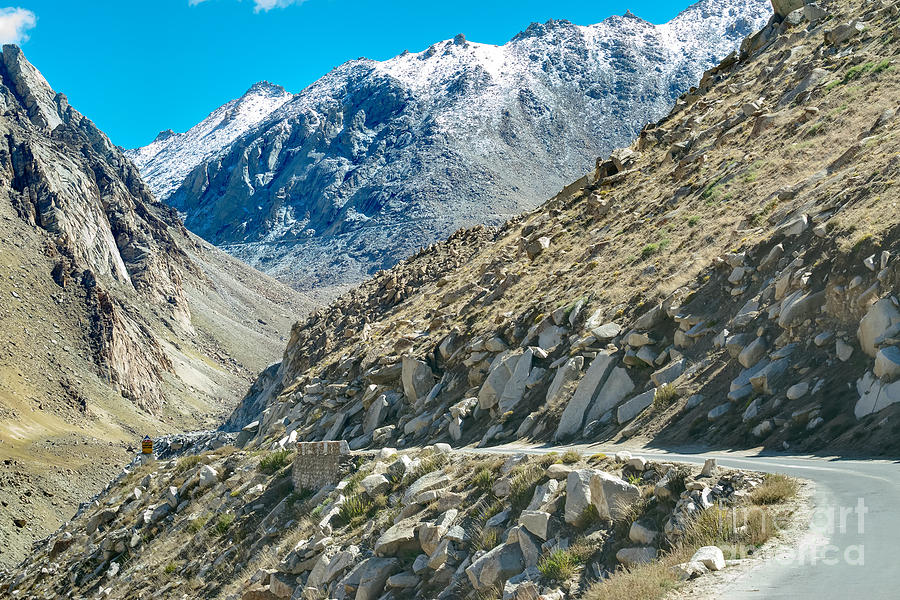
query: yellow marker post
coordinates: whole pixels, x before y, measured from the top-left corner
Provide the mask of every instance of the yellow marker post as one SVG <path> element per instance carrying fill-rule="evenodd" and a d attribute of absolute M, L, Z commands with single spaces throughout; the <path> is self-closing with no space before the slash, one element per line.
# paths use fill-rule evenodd
<path fill-rule="evenodd" d="M 142 454 L 147 455 L 151 455 L 153 452 L 153 441 L 149 436 L 145 436 L 145 437 L 142 441 Z"/>

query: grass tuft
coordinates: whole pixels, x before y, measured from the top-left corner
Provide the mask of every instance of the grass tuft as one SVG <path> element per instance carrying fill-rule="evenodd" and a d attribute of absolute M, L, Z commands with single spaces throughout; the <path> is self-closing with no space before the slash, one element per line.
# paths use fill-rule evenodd
<path fill-rule="evenodd" d="M 220 515 L 214 527 L 216 533 L 220 535 L 224 535 L 229 529 L 235 519 L 235 515 L 232 513 L 225 513 Z"/>
<path fill-rule="evenodd" d="M 653 405 L 654 410 L 659 411 L 663 410 L 671 405 L 678 397 L 678 392 L 674 385 L 670 384 L 664 384 L 656 389 L 654 396 Z"/>
<path fill-rule="evenodd" d="M 257 468 L 263 473 L 272 474 L 280 470 L 289 464 L 291 451 L 287 450 L 278 450 L 270 453 L 261 460 Z"/>
<path fill-rule="evenodd" d="M 749 498 L 752 503 L 756 505 L 765 505 L 780 504 L 789 500 L 795 496 L 798 490 L 798 485 L 797 481 L 783 474 L 767 474 L 763 482 L 752 491 Z"/>
<path fill-rule="evenodd" d="M 581 459 L 581 455 L 577 452 L 573 450 L 568 450 L 562 455 L 561 459 L 564 464 L 573 464 L 579 462 Z"/>

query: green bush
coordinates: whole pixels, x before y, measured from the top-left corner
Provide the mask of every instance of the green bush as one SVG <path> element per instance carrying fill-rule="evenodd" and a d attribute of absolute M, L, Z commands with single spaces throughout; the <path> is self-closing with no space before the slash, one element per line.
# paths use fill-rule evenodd
<path fill-rule="evenodd" d="M 225 513 L 220 515 L 214 527 L 215 530 L 220 536 L 225 534 L 233 523 L 235 519 L 235 515 L 232 513 Z"/>
<path fill-rule="evenodd" d="M 490 491 L 494 481 L 494 474 L 488 469 L 483 467 L 473 476 L 472 483 L 474 487 L 483 493 Z"/>
<path fill-rule="evenodd" d="M 272 474 L 280 470 L 284 467 L 290 464 L 290 459 L 291 451 L 287 450 L 278 450 L 270 453 L 261 460 L 257 468 L 263 473 Z"/>
<path fill-rule="evenodd" d="M 352 525 L 367 518 L 374 506 L 371 501 L 359 494 L 355 494 L 346 498 L 343 504 L 338 508 L 338 515 L 343 523 Z"/>
<path fill-rule="evenodd" d="M 573 576 L 580 566 L 574 555 L 569 550 L 555 549 L 547 555 L 541 558 L 538 564 L 538 569 L 542 576 L 548 580 L 561 582 L 566 581 Z"/>
<path fill-rule="evenodd" d="M 653 405 L 655 410 L 662 410 L 670 406 L 677 399 L 678 395 L 676 388 L 670 384 L 664 384 L 656 389 L 654 396 Z"/>
<path fill-rule="evenodd" d="M 196 533 L 203 529 L 208 522 L 210 518 L 210 514 L 205 514 L 189 522 L 188 528 L 192 533 Z"/>

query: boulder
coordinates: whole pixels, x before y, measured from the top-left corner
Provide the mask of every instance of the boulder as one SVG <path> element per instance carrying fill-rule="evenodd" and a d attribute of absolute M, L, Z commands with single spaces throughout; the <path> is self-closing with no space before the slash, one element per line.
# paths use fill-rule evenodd
<path fill-rule="evenodd" d="M 717 406 L 710 410 L 707 414 L 707 419 L 710 421 L 714 421 L 726 414 L 730 411 L 732 407 L 731 403 L 724 403 Z"/>
<path fill-rule="evenodd" d="M 390 489 L 391 485 L 388 479 L 381 474 L 373 474 L 361 479 L 360 484 L 366 493 L 366 494 L 373 498 L 378 495 L 383 493 Z"/>
<path fill-rule="evenodd" d="M 542 554 L 542 539 L 520 526 L 513 528 L 506 543 L 511 543 L 513 540 L 517 541 L 523 556 L 523 561 L 526 569 L 537 567 Z"/>
<path fill-rule="evenodd" d="M 601 518 L 617 520 L 625 515 L 630 505 L 639 500 L 641 495 L 639 488 L 615 476 L 602 471 L 593 471 L 589 482 L 590 494 L 590 499 Z"/>
<path fill-rule="evenodd" d="M 431 556 L 438 547 L 458 514 L 457 509 L 451 509 L 442 514 L 434 523 L 427 523 L 420 526 L 418 530 L 418 538 L 422 551 Z"/>
<path fill-rule="evenodd" d="M 483 410 L 487 410 L 496 406 L 509 380 L 514 373 L 517 362 L 522 355 L 518 354 L 503 353 L 498 355 L 491 364 L 490 371 L 481 388 L 478 395 L 478 399 L 479 407 Z"/>
<path fill-rule="evenodd" d="M 622 329 L 620 325 L 610 322 L 589 329 L 590 333 L 598 340 L 603 341 L 611 340 L 620 334 Z"/>
<path fill-rule="evenodd" d="M 401 551 L 411 551 L 420 552 L 421 548 L 418 542 L 416 533 L 420 523 L 414 519 L 405 519 L 394 525 L 384 532 L 376 541 L 374 551 L 377 556 L 392 556 Z"/>
<path fill-rule="evenodd" d="M 596 471 L 588 469 L 582 470 L 574 470 L 569 473 L 567 477 L 564 517 L 565 522 L 572 525 L 577 525 L 582 522 L 586 511 L 591 503 L 591 480 Z"/>
<path fill-rule="evenodd" d="M 382 558 L 374 557 L 365 560 L 358 565 L 348 577 L 344 580 L 345 588 L 356 589 L 355 600 L 375 600 L 381 596 L 388 578 L 395 573 L 399 572 L 401 568 L 401 561 L 395 558 Z"/>
<path fill-rule="evenodd" d="M 686 581 L 702 575 L 709 571 L 704 564 L 696 561 L 690 561 L 692 562 L 681 563 L 673 566 L 672 571 L 673 573 L 679 581 Z"/>
<path fill-rule="evenodd" d="M 743 367 L 748 369 L 759 362 L 765 355 L 767 350 L 767 346 L 764 339 L 760 337 L 756 339 L 740 351 L 737 357 L 738 361 Z"/>
<path fill-rule="evenodd" d="M 386 580 L 386 587 L 390 589 L 408 589 L 415 588 L 421 580 L 416 574 L 408 572 L 401 572 L 403 573 L 398 573 L 391 576 Z"/>
<path fill-rule="evenodd" d="M 526 253 L 529 259 L 534 259 L 550 246 L 550 237 L 545 237 L 540 237 L 530 242 L 526 243 L 525 248 Z"/>
<path fill-rule="evenodd" d="M 525 567 L 523 555 L 518 543 L 507 543 L 497 547 L 478 558 L 465 571 L 473 587 L 477 590 L 484 590 L 496 586 L 502 586 L 507 579 L 523 571 Z"/>
<path fill-rule="evenodd" d="M 698 562 L 702 564 L 708 569 L 712 571 L 718 571 L 724 569 L 726 565 L 722 550 L 715 546 L 705 546 L 698 549 L 691 558 L 691 562 Z"/>
<path fill-rule="evenodd" d="M 543 540 L 547 540 L 551 517 L 550 513 L 534 510 L 524 510 L 520 515 L 519 520 L 519 524 L 533 534 Z"/>
<path fill-rule="evenodd" d="M 439 470 L 424 475 L 409 486 L 404 494 L 403 503 L 408 504 L 412 502 L 420 493 L 449 486 L 454 481 L 452 477 Z"/>
<path fill-rule="evenodd" d="M 548 405 L 552 405 L 559 397 L 561 391 L 565 384 L 578 378 L 584 363 L 584 357 L 579 355 L 571 358 L 566 361 L 558 368 L 554 377 L 547 391 L 545 402 Z"/>
<path fill-rule="evenodd" d="M 651 375 L 651 379 L 655 386 L 660 386 L 674 382 L 679 377 L 683 374 L 687 366 L 687 359 L 679 359 L 681 360 L 674 361 L 668 365 L 658 370 Z"/>
<path fill-rule="evenodd" d="M 567 479 L 571 472 L 578 470 L 576 468 L 570 465 L 559 463 L 548 466 L 546 473 L 547 477 L 554 480 L 560 480 Z"/>
<path fill-rule="evenodd" d="M 854 20 L 825 31 L 824 36 L 826 43 L 833 45 L 838 45 L 862 33 L 866 28 L 866 24 L 858 20 Z"/>
<path fill-rule="evenodd" d="M 533 356 L 533 352 L 530 347 L 516 360 L 515 367 L 502 391 L 498 401 L 497 409 L 500 414 L 504 414 L 514 409 L 522 399 L 526 389 L 526 385 L 530 373 Z"/>
<path fill-rule="evenodd" d="M 405 396 L 410 403 L 414 403 L 418 399 L 427 395 L 434 385 L 434 377 L 430 369 L 427 364 L 408 355 L 404 355 L 402 358 L 401 379 Z"/>
<path fill-rule="evenodd" d="M 655 306 L 640 316 L 634 323 L 634 328 L 640 330 L 650 330 L 664 320 L 666 316 L 662 303 L 660 303 Z"/>
<path fill-rule="evenodd" d="M 205 465 L 199 469 L 197 476 L 198 486 L 201 490 L 214 486 L 218 480 L 218 473 L 214 468 L 208 465 Z"/>
<path fill-rule="evenodd" d="M 618 407 L 616 414 L 618 424 L 623 424 L 630 421 L 653 403 L 655 397 L 656 387 L 627 401 Z"/>
<path fill-rule="evenodd" d="M 573 395 L 562 414 L 554 439 L 558 440 L 568 437 L 581 430 L 585 414 L 597 390 L 606 379 L 613 366 L 614 360 L 614 355 L 607 352 L 601 352 L 596 357 L 579 383 Z"/>
<path fill-rule="evenodd" d="M 658 532 L 636 521 L 632 523 L 632 524 L 629 530 L 629 538 L 632 542 L 646 546 L 652 545 L 658 535 Z"/>
<path fill-rule="evenodd" d="M 894 346 L 889 346 L 879 350 L 876 355 L 875 359 L 874 372 L 875 376 L 886 382 L 890 382 L 900 378 L 900 347 Z"/>
<path fill-rule="evenodd" d="M 783 19 L 793 11 L 802 7 L 806 4 L 806 0 L 772 0 L 772 4 L 776 15 L 777 15 Z"/>
<path fill-rule="evenodd" d="M 386 417 L 389 407 L 386 394 L 381 394 L 373 401 L 367 410 L 363 423 L 363 433 L 369 434 L 382 425 Z"/>
<path fill-rule="evenodd" d="M 600 418 L 606 413 L 611 410 L 633 391 L 635 386 L 626 369 L 619 367 L 614 367 L 610 373 L 589 409 L 584 422 L 589 423 Z"/>
<path fill-rule="evenodd" d="M 876 378 L 872 372 L 867 372 L 857 382 L 857 391 L 860 397 L 855 406 L 854 412 L 857 419 L 876 413 L 893 404 L 900 402 L 900 381 L 885 383 Z"/>
<path fill-rule="evenodd" d="M 796 400 L 804 396 L 809 390 L 809 382 L 801 382 L 788 388 L 786 392 L 786 397 L 790 400 Z"/>
<path fill-rule="evenodd" d="M 560 487 L 558 480 L 552 477 L 546 482 L 536 486 L 533 496 L 526 510 L 536 511 L 542 509 L 540 508 L 555 497 Z"/>
<path fill-rule="evenodd" d="M 616 554 L 617 561 L 626 567 L 630 568 L 653 562 L 657 557 L 657 550 L 652 547 L 643 546 L 639 547 L 622 548 Z"/>
<path fill-rule="evenodd" d="M 857 334 L 861 346 L 864 352 L 870 356 L 875 357 L 878 351 L 876 341 L 892 327 L 900 322 L 900 311 L 893 304 L 889 298 L 883 298 L 874 303 L 860 321 Z"/>
<path fill-rule="evenodd" d="M 778 319 L 778 325 L 785 329 L 798 324 L 807 319 L 812 317 L 816 312 L 825 302 L 825 291 L 813 293 L 804 293 L 803 290 L 799 290 L 782 300 L 781 309 Z"/>
<path fill-rule="evenodd" d="M 442 539 L 430 554 L 429 556 L 428 563 L 429 568 L 436 571 L 445 565 L 449 556 L 453 549 L 451 541 L 447 539 Z"/>
<path fill-rule="evenodd" d="M 848 344 L 841 339 L 837 339 L 835 343 L 835 351 L 837 356 L 840 361 L 845 362 L 851 358 L 853 351 L 853 347 Z"/>

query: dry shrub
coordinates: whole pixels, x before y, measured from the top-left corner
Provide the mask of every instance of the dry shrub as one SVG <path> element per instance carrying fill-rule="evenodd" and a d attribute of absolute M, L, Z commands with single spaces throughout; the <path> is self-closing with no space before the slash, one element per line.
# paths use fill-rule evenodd
<path fill-rule="evenodd" d="M 782 474 L 767 474 L 763 482 L 752 491 L 749 498 L 752 503 L 756 505 L 768 505 L 784 503 L 796 496 L 798 489 L 798 482 L 794 479 Z"/>
<path fill-rule="evenodd" d="M 691 552 L 682 548 L 670 553 L 664 554 L 660 560 L 630 569 L 625 569 L 617 572 L 607 579 L 594 584 L 584 593 L 583 600 L 659 600 L 665 597 L 680 584 L 670 567 L 686 561 L 690 558 Z"/>

